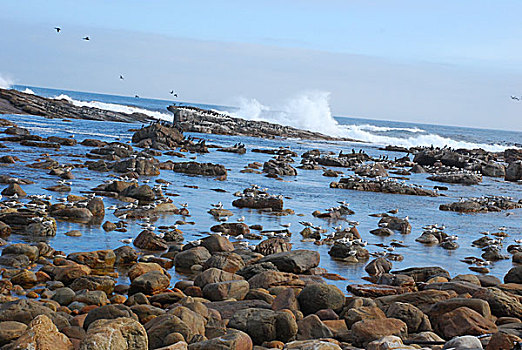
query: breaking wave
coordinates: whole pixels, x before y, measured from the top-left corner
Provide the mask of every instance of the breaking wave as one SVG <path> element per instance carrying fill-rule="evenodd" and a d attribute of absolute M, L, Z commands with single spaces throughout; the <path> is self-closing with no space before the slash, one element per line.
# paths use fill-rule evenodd
<path fill-rule="evenodd" d="M 237 103 L 238 109 L 227 113 L 233 116 L 253 120 L 261 120 L 318 132 L 332 136 L 343 137 L 379 145 L 391 145 L 407 147 L 422 146 L 430 146 L 441 147 L 448 146 L 454 148 L 465 148 L 469 149 L 480 148 L 488 151 L 497 152 L 514 147 L 497 144 L 477 143 L 458 140 L 427 132 L 419 128 L 387 127 L 368 124 L 342 124 L 333 118 L 329 103 L 329 92 L 307 92 L 286 101 L 281 105 L 272 107 L 265 105 L 255 99 L 240 98 Z M 403 137 L 382 135 L 384 132 L 407 133 Z"/>
<path fill-rule="evenodd" d="M 61 93 L 61 95 L 53 97 L 55 99 L 64 99 L 68 101 L 74 105 L 80 107 L 92 107 L 115 112 L 119 112 L 128 114 L 137 113 L 141 113 L 149 116 L 156 119 L 163 120 L 172 121 L 172 115 L 171 115 L 157 111 L 154 111 L 138 107 L 119 104 L 109 103 L 97 101 L 83 101 L 74 99 L 67 95 Z"/>
<path fill-rule="evenodd" d="M 10 79 L 6 77 L 4 77 L 0 75 L 0 88 L 5 89 L 10 89 L 12 87 L 13 83 L 14 82 Z"/>

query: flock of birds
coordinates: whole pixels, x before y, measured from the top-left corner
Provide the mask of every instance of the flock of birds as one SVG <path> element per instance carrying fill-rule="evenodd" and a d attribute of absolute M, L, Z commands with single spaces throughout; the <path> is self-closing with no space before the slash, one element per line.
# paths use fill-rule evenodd
<path fill-rule="evenodd" d="M 170 95 L 177 98 L 178 96 L 177 92 L 173 91 L 175 90 L 170 90 Z M 54 30 L 58 33 L 62 32 L 62 28 L 60 27 L 54 27 Z M 85 36 L 81 39 L 85 41 L 89 41 L 91 40 L 89 36 Z M 119 77 L 120 80 L 124 80 L 125 78 L 124 76 L 120 74 Z M 136 94 L 135 93 L 135 98 L 139 98 L 140 96 Z"/>

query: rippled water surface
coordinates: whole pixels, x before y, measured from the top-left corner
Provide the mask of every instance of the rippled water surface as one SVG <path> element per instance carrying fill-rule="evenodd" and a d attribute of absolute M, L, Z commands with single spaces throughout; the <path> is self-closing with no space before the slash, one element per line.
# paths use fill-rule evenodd
<path fill-rule="evenodd" d="M 180 226 L 186 240 L 192 240 L 207 234 L 211 226 L 217 223 L 207 212 L 213 203 L 221 202 L 235 214 L 229 221 L 245 215 L 245 224 L 262 224 L 265 229 L 280 229 L 282 224 L 290 223 L 294 248 L 317 250 L 321 255 L 321 266 L 348 279 L 332 282 L 344 289 L 347 283 L 362 281 L 365 264 L 347 264 L 334 261 L 328 255 L 329 246 L 318 246 L 310 242 L 302 242 L 300 221 L 304 220 L 329 228 L 335 224 L 311 216 L 313 210 L 322 210 L 337 205 L 337 201 L 346 200 L 356 213 L 348 218 L 360 222 L 358 229 L 364 239 L 371 243 L 366 247 L 372 252 L 383 251 L 373 243 L 388 243 L 393 239 L 403 240 L 408 247 L 395 249 L 395 253 L 404 255 L 404 261 L 393 263 L 395 269 L 413 266 L 442 266 L 453 274 L 472 273 L 460 259 L 466 256 L 480 256 L 482 250 L 471 246 L 471 241 L 481 237 L 481 231 L 497 232 L 499 227 L 507 226 L 507 244 L 521 238 L 522 210 L 514 210 L 512 215 L 506 217 L 506 213 L 464 214 L 439 211 L 438 205 L 455 201 L 462 197 L 473 197 L 485 195 L 507 195 L 519 200 L 522 196 L 521 185 L 485 176 L 481 185 L 469 186 L 445 184 L 449 189 L 446 197 L 424 197 L 365 192 L 328 188 L 332 178 L 322 176 L 323 171 L 309 171 L 298 169 L 298 175 L 279 181 L 257 174 L 243 174 L 239 172 L 249 163 L 270 160 L 270 155 L 250 152 L 252 148 L 268 148 L 288 146 L 300 155 L 310 149 L 350 152 L 353 147 L 359 149 L 362 145 L 343 142 L 315 142 L 291 140 L 267 140 L 255 138 L 191 134 L 206 139 L 207 143 L 229 146 L 239 142 L 245 143 L 248 152 L 244 155 L 218 152 L 211 148 L 209 154 L 197 155 L 197 161 L 223 164 L 229 169 L 227 181 L 217 181 L 212 178 L 185 175 L 162 169 L 160 176 L 152 178 L 151 184 L 158 178 L 172 182 L 168 191 L 180 195 L 172 198 L 175 204 L 187 202 L 191 217 L 185 219 L 196 224 Z M 88 137 L 108 141 L 130 142 L 132 134 L 129 130 L 141 125 L 80 120 L 64 121 L 31 116 L 4 116 L 37 135 L 73 137 L 80 142 Z M 37 149 L 6 142 L 7 148 L 0 152 L 21 158 L 22 162 L 0 167 L 0 173 L 34 180 L 35 184 L 22 186 L 28 194 L 52 194 L 54 199 L 63 195 L 42 189 L 57 183 L 57 177 L 48 174 L 47 170 L 32 169 L 25 166 L 46 153 L 61 163 L 82 163 L 87 159 L 83 156 L 92 148 L 79 145 L 71 147 L 62 146 L 61 150 Z M 135 221 L 129 221 L 128 232 L 105 232 L 101 227 L 59 222 L 57 235 L 49 239 L 50 246 L 68 253 L 121 247 L 120 239 L 136 236 L 142 230 Z M 233 193 L 255 184 L 268 188 L 270 194 L 282 194 L 292 199 L 285 199 L 285 207 L 305 216 L 292 215 L 280 217 L 252 210 L 234 208 L 231 204 L 234 199 Z M 398 217 L 409 217 L 413 233 L 382 238 L 371 235 L 369 231 L 376 228 L 379 218 L 369 217 L 371 213 L 385 212 L 395 208 L 399 209 Z M 422 226 L 435 223 L 446 225 L 446 233 L 459 235 L 460 248 L 455 251 L 448 251 L 436 246 L 428 247 L 414 241 L 422 232 Z M 80 194 L 98 185 L 114 175 L 110 173 L 99 173 L 83 169 L 74 169 L 73 190 L 70 194 Z M 502 277 L 512 265 L 511 260 L 504 260 L 491 264 L 491 274 Z M 427 174 L 412 174 L 408 182 L 431 188 L 438 183 L 426 180 Z M 168 215 L 157 220 L 156 225 L 170 225 L 183 217 Z M 363 145 L 363 150 L 373 157 L 383 154 L 376 146 Z M 68 237 L 63 233 L 76 228 L 82 232 L 82 237 Z M 105 207 L 122 203 L 112 198 L 104 198 Z M 9 242 L 27 241 L 28 237 L 11 235 Z M 115 222 L 119 220 L 107 209 L 105 219 Z M 159 160 L 185 161 L 183 159 L 160 156 Z M 216 188 L 225 189 L 226 193 L 214 192 Z M 392 158 L 403 154 L 386 153 Z M 350 174 L 346 169 L 335 169 Z M 301 161 L 297 156 L 295 167 Z M 185 186 L 198 186 L 197 190 Z M 148 177 L 140 177 L 141 183 Z"/>

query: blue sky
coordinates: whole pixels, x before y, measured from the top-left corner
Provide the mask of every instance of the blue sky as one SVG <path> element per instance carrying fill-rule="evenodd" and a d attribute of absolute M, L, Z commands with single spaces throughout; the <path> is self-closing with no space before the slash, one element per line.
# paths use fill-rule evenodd
<path fill-rule="evenodd" d="M 522 1 L 307 1 L 198 1 L 194 2 L 117 0 L 107 1 L 43 1 L 25 0 L 4 2 L 0 14 L 0 28 L 4 34 L 0 39 L 0 72 L 21 84 L 35 85 L 131 95 L 138 91 L 145 96 L 165 98 L 164 91 L 174 85 L 182 87 L 184 99 L 212 103 L 229 103 L 239 96 L 254 97 L 268 105 L 305 90 L 318 89 L 330 92 L 333 113 L 376 118 L 522 130 L 521 105 L 508 100 L 511 94 L 522 95 L 522 27 L 520 20 Z M 125 85 L 110 79 L 121 72 L 127 76 Z M 56 24 L 64 29 L 58 36 L 51 30 Z M 88 34 L 92 40 L 86 44 L 79 38 Z"/>

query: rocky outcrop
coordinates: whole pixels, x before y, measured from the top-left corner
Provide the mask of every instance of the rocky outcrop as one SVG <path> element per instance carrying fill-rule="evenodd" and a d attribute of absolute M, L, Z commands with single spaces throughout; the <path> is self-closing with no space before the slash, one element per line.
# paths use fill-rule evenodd
<path fill-rule="evenodd" d="M 382 180 L 377 180 L 367 179 L 355 176 L 341 178 L 339 182 L 334 182 L 330 183 L 330 188 L 335 188 L 348 189 L 362 191 L 379 192 L 399 194 L 425 196 L 438 196 L 437 192 L 412 185 L 407 185 L 391 179 L 386 181 Z"/>

